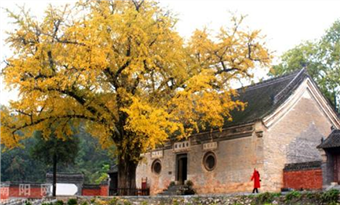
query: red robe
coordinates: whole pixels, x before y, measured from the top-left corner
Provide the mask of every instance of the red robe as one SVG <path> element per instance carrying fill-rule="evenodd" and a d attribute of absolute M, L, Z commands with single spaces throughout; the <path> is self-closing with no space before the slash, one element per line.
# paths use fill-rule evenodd
<path fill-rule="evenodd" d="M 255 169 L 251 178 L 251 180 L 255 181 L 254 182 L 254 188 L 260 188 L 260 175 L 258 171 L 256 170 Z"/>

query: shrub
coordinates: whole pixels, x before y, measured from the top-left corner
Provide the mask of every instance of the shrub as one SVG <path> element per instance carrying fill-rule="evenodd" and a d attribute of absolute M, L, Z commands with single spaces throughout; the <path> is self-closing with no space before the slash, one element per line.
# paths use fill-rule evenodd
<path fill-rule="evenodd" d="M 77 204 L 77 199 L 69 199 L 67 203 L 67 205 L 77 205 L 78 203 Z"/>
<path fill-rule="evenodd" d="M 280 197 L 281 195 L 281 193 L 279 192 L 275 193 L 272 193 L 272 196 L 275 197 Z"/>
<path fill-rule="evenodd" d="M 64 202 L 61 200 L 59 200 L 55 202 L 54 205 L 64 205 Z"/>
<path fill-rule="evenodd" d="M 177 184 L 173 181 L 171 181 L 169 185 L 171 188 L 171 186 L 175 186 Z"/>
<path fill-rule="evenodd" d="M 111 205 L 117 205 L 117 203 L 118 199 L 115 197 L 111 199 L 108 204 Z"/>
<path fill-rule="evenodd" d="M 97 197 L 93 198 L 90 200 L 91 204 L 95 203 L 96 199 L 96 198 Z"/>
<path fill-rule="evenodd" d="M 285 199 L 286 201 L 290 201 L 294 199 L 299 199 L 301 197 L 301 193 L 297 191 L 291 191 L 293 192 L 289 192 L 286 196 Z"/>
<path fill-rule="evenodd" d="M 88 205 L 88 203 L 87 202 L 83 202 L 82 205 Z"/>
<path fill-rule="evenodd" d="M 261 203 L 261 204 L 266 203 L 271 203 L 273 201 L 274 195 L 268 192 L 264 192 L 266 193 L 262 193 L 257 196 L 257 201 Z"/>
<path fill-rule="evenodd" d="M 330 189 L 332 190 L 329 190 L 325 192 L 321 195 L 321 198 L 322 202 L 329 203 L 334 203 L 338 201 L 339 194 L 339 190 L 334 189 Z"/>
<path fill-rule="evenodd" d="M 193 182 L 191 180 L 187 180 L 186 183 L 186 184 L 188 187 L 192 187 L 193 186 Z"/>
<path fill-rule="evenodd" d="M 123 205 L 131 205 L 131 202 L 127 200 L 124 200 Z"/>
<path fill-rule="evenodd" d="M 28 205 L 32 205 L 32 203 L 28 201 L 27 201 L 23 204 Z"/>

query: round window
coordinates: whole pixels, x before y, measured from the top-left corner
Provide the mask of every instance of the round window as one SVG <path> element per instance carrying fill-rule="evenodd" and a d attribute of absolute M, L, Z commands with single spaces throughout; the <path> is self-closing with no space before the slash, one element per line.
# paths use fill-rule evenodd
<path fill-rule="evenodd" d="M 160 160 L 156 159 L 158 160 L 155 160 L 152 164 L 152 172 L 155 172 L 153 173 L 159 174 L 160 173 L 162 168 Z"/>
<path fill-rule="evenodd" d="M 209 152 L 207 153 L 206 153 L 203 159 L 203 163 L 205 168 L 206 168 L 206 170 L 210 171 L 214 169 L 216 165 L 216 157 L 214 153 L 213 152 Z"/>

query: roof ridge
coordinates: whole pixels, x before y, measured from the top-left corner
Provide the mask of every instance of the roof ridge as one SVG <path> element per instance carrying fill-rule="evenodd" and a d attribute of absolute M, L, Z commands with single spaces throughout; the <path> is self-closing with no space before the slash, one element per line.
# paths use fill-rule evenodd
<path fill-rule="evenodd" d="M 332 135 L 332 133 L 336 133 L 340 132 L 340 129 L 333 129 L 331 133 Z"/>
<path fill-rule="evenodd" d="M 274 96 L 273 101 L 275 105 L 280 99 L 282 99 L 285 94 L 290 91 L 294 83 L 298 80 L 300 80 L 301 75 L 307 71 L 305 70 L 307 69 L 304 68 L 300 69 L 296 76 L 288 83 L 286 87 L 285 87 L 278 93 Z"/>
<path fill-rule="evenodd" d="M 261 82 L 260 82 L 250 85 L 238 88 L 237 90 L 244 90 L 242 89 L 250 90 L 260 88 L 274 83 L 281 82 L 294 75 L 296 75 L 296 73 L 300 73 L 302 70 L 306 70 L 304 68 L 303 69 L 297 70 L 296 71 L 285 74 L 275 77 L 265 80 Z"/>

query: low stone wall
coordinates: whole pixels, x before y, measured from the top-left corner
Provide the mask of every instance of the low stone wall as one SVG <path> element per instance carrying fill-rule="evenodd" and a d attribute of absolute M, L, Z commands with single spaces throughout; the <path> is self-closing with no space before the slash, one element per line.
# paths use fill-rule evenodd
<path fill-rule="evenodd" d="M 300 192 L 296 191 L 284 193 L 267 193 L 269 192 L 254 195 L 250 194 L 228 195 L 229 194 L 217 195 L 202 195 L 180 196 L 131 196 L 109 197 L 77 197 L 78 204 L 109 205 L 221 205 L 219 204 L 228 205 L 242 204 L 245 205 L 282 204 L 335 204 L 339 202 L 339 190 L 331 190 L 326 192 Z M 59 197 L 56 199 L 66 202 L 73 197 Z"/>

